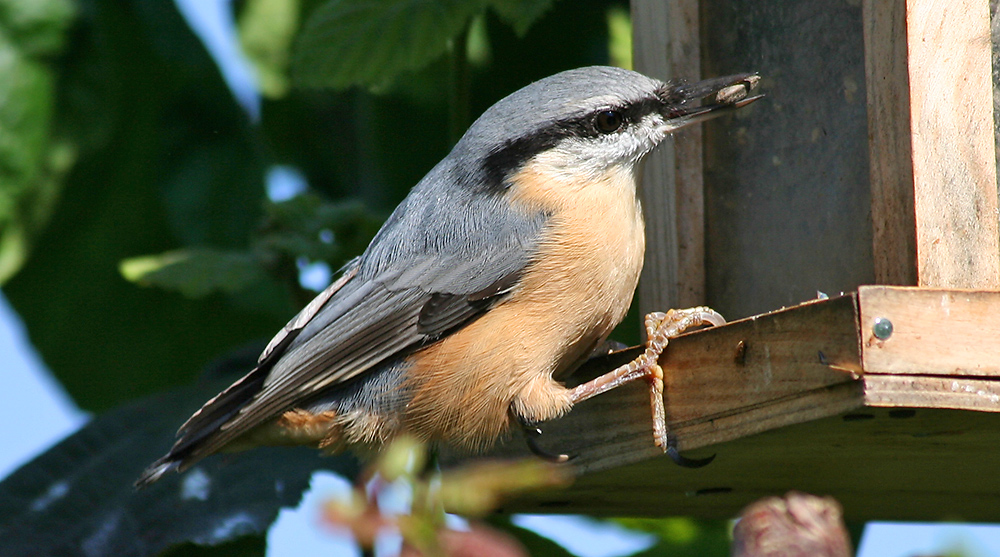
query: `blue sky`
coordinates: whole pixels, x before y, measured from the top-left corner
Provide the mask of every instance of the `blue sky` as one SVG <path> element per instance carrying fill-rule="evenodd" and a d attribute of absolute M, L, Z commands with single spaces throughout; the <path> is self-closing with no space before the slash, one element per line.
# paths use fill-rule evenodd
<path fill-rule="evenodd" d="M 76 407 L 46 369 L 31 347 L 18 317 L 0 294 L 0 361 L 5 387 L 0 392 L 0 438 L 3 442 L 0 458 L 0 479 L 85 423 L 88 417 Z M 869 525 L 858 553 L 859 557 L 906 557 L 960 549 L 968 556 L 1000 556 L 1000 527 L 987 525 L 878 523 Z M 319 510 L 324 502 L 347 493 L 347 483 L 329 473 L 321 473 L 313 478 L 312 488 L 298 508 L 283 511 L 269 533 L 269 556 L 302 555 L 358 555 L 347 537 L 321 524 Z M 219 63 L 235 97 L 255 122 L 259 118 L 260 104 L 251 69 L 239 52 L 229 8 L 229 0 L 176 0 L 178 5 Z M 632 553 L 653 543 L 648 536 L 627 532 L 615 526 L 579 517 L 547 516 L 521 516 L 516 523 L 559 541 L 581 557 L 612 557 Z M 274 171 L 270 192 L 298 187 L 293 168 Z M 318 271 L 321 282 L 329 279 L 329 270 L 307 270 L 305 279 Z M 31 430 L 18 426 L 26 415 L 33 415 Z M 391 551 L 393 540 L 387 540 L 387 550 Z"/>

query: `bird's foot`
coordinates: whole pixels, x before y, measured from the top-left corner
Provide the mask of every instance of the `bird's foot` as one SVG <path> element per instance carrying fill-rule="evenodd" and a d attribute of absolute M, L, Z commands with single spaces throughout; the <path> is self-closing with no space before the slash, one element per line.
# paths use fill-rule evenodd
<path fill-rule="evenodd" d="M 652 413 L 654 443 L 670 456 L 677 464 L 687 467 L 699 467 L 708 464 L 713 458 L 694 460 L 682 457 L 676 447 L 676 439 L 668 433 L 665 416 L 663 371 L 658 362 L 670 339 L 693 327 L 704 325 L 718 326 L 726 322 L 721 315 L 706 306 L 686 309 L 650 313 L 645 318 L 647 341 L 644 353 L 629 363 L 598 377 L 571 390 L 571 400 L 575 404 L 639 378 L 644 378 L 650 383 L 650 398 Z"/>

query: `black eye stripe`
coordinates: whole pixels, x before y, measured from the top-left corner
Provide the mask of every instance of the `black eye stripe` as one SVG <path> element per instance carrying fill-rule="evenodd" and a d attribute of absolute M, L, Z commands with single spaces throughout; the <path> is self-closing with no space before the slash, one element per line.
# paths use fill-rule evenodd
<path fill-rule="evenodd" d="M 647 98 L 628 105 L 623 109 L 626 119 L 630 122 L 638 122 L 648 115 L 655 112 L 659 112 L 665 103 L 658 98 Z"/>
<path fill-rule="evenodd" d="M 616 106 L 608 105 L 594 111 L 565 119 L 552 122 L 520 137 L 506 141 L 486 155 L 482 167 L 488 189 L 504 190 L 507 176 L 532 157 L 545 150 L 553 147 L 566 138 L 593 138 L 611 133 L 599 131 L 596 120 L 600 112 L 615 111 L 621 116 L 622 122 L 621 127 L 638 122 L 651 113 L 660 111 L 665 101 L 658 97 L 629 102 Z"/>

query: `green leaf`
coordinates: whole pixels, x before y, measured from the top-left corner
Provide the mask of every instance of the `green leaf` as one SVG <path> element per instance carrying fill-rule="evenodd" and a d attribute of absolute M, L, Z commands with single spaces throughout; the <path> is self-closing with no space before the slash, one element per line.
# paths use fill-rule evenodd
<path fill-rule="evenodd" d="M 214 293 L 235 293 L 257 282 L 267 280 L 267 276 L 255 257 L 247 253 L 227 252 L 206 248 L 175 250 L 157 255 L 144 256 L 123 260 L 120 265 L 120 271 L 127 280 L 146 286 L 155 286 L 168 290 L 177 291 L 189 298 L 198 298 Z"/>
<path fill-rule="evenodd" d="M 280 317 L 257 308 L 239 308 L 223 295 L 192 301 L 158 289 L 138 288 L 124 279 L 117 269 L 123 259 L 182 248 L 194 241 L 228 249 L 246 246 L 262 215 L 265 159 L 246 115 L 235 102 L 212 59 L 184 21 L 171 0 L 137 0 L 113 3 L 82 0 L 78 23 L 60 65 L 59 91 L 49 109 L 55 126 L 79 148 L 78 159 L 66 178 L 48 226 L 34 239 L 35 247 L 19 272 L 4 285 L 4 292 L 24 321 L 31 340 L 50 369 L 80 406 L 93 412 L 113 407 L 123 400 L 189 380 L 193 371 L 221 352 L 250 339 L 270 337 L 295 311 L 291 307 Z"/>
<path fill-rule="evenodd" d="M 341 89 L 356 85 L 372 87 L 384 87 L 402 74 L 421 69 L 446 52 L 451 40 L 464 30 L 471 17 L 483 11 L 483 0 L 329 0 L 314 10 L 308 18 L 294 49 L 293 75 L 297 84 L 308 87 L 328 87 Z"/>
<path fill-rule="evenodd" d="M 301 257 L 314 261 L 324 261 L 335 269 L 341 267 L 347 260 L 363 251 L 382 224 L 383 219 L 367 210 L 359 201 L 328 202 L 313 194 L 303 194 L 282 202 L 270 203 L 266 206 L 266 224 L 263 233 L 255 244 L 256 249 L 267 253 L 267 258 L 282 257 L 296 258 Z"/>
<path fill-rule="evenodd" d="M 169 449 L 178 425 L 208 399 L 255 365 L 261 345 L 234 352 L 212 365 L 201 382 L 137 400 L 93 418 L 89 423 L 0 482 L 0 553 L 6 557 L 97 555 L 142 556 L 155 555 L 174 544 L 189 542 L 212 547 L 249 534 L 263 535 L 282 508 L 297 505 L 315 470 L 330 469 L 351 479 L 358 471 L 357 461 L 349 456 L 324 457 L 312 448 L 272 447 L 206 458 L 184 474 L 169 474 L 148 488 L 136 492 L 133 483 L 143 469 Z"/>
<path fill-rule="evenodd" d="M 668 518 L 619 518 L 614 520 L 619 524 L 631 529 L 656 535 L 665 540 L 680 544 L 687 544 L 697 539 L 704 526 L 694 519 L 682 517 L 670 517 Z"/>
<path fill-rule="evenodd" d="M 16 43 L 25 55 L 35 57 L 47 56 L 57 54 L 62 48 L 66 39 L 66 30 L 75 15 L 76 7 L 72 0 L 4 0 L 0 5 L 0 27 L 13 43 Z"/>
<path fill-rule="evenodd" d="M 229 125 L 228 133 L 214 132 L 188 122 L 185 129 L 180 130 L 181 136 L 189 138 L 189 143 L 173 146 L 162 172 L 157 178 L 171 231 L 175 237 L 186 245 L 209 245 L 228 248 L 242 248 L 246 246 L 252 232 L 259 223 L 264 199 L 264 160 L 255 153 L 253 131 L 233 126 L 233 122 L 219 122 L 219 127 Z M 209 134 L 219 134 L 218 140 Z"/>
<path fill-rule="evenodd" d="M 54 74 L 48 58 L 63 46 L 65 30 L 74 17 L 73 5 L 66 0 L 10 0 L 0 4 L 0 90 L 0 285 L 17 272 L 28 256 L 35 237 L 48 221 L 60 191 L 61 180 L 75 159 L 75 149 L 71 143 L 53 136 L 53 104 L 55 97 Z"/>
<path fill-rule="evenodd" d="M 238 26 L 241 45 L 244 53 L 257 70 L 258 85 L 262 94 L 269 98 L 281 98 L 286 94 L 289 88 L 288 70 L 292 40 L 298 27 L 300 15 L 300 0 L 248 0 L 240 13 Z"/>
<path fill-rule="evenodd" d="M 534 23 L 551 8 L 553 0 L 490 0 L 490 5 L 501 19 L 513 28 L 518 37 L 523 37 Z"/>

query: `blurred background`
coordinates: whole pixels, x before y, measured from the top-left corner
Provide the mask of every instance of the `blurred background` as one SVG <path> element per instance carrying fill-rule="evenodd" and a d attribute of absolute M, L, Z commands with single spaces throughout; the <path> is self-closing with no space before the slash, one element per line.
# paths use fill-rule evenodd
<path fill-rule="evenodd" d="M 0 528 L 0 554 L 169 555 L 360 555 L 349 537 L 321 520 L 323 502 L 347 494 L 349 483 L 332 471 L 350 475 L 357 465 L 348 459 L 320 459 L 308 451 L 254 451 L 134 495 L 130 483 L 144 466 L 169 448 L 175 428 L 206 399 L 251 366 L 261 346 L 350 259 L 358 254 L 408 189 L 445 154 L 475 117 L 495 101 L 534 80 L 565 69 L 594 64 L 631 65 L 631 26 L 628 2 L 599 0 L 131 0 L 0 0 L 0 379 Z M 515 516 L 490 522 L 520 539 L 536 555 L 726 555 L 730 524 L 681 518 L 617 521 L 572 517 Z M 1000 555 L 1000 536 L 989 526 L 868 525 L 859 550 L 864 557 L 925 554 Z M 614 337 L 629 344 L 638 343 L 638 317 L 630 317 Z M 768 75 L 767 59 L 761 54 L 750 69 Z M 847 16 L 860 19 L 860 3 L 846 2 Z M 398 540 L 387 539 L 382 553 L 390 554 Z M 811 293 L 820 286 L 804 281 L 801 288 Z M 726 285 L 716 285 L 724 304 Z"/>

